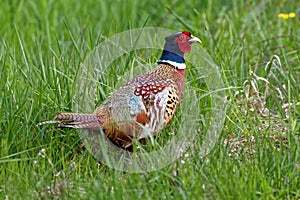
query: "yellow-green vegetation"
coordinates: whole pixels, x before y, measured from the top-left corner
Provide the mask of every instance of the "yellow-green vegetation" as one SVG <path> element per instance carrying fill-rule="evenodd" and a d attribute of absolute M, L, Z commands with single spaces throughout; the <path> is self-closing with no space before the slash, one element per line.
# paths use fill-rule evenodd
<path fill-rule="evenodd" d="M 258 1 L 234 0 L 222 1 L 170 0 L 158 1 L 88 0 L 82 1 L 60 0 L 5 0 L 0 2 L 0 190 L 0 199 L 171 199 L 300 199 L 300 141 L 299 137 L 300 95 L 300 30 L 299 26 L 300 6 L 299 1 L 266 0 Z M 57 130 L 48 132 L 49 127 L 35 127 L 38 122 L 52 119 L 56 111 L 71 112 L 75 110 L 72 100 L 75 92 L 74 83 L 78 69 L 88 54 L 104 39 L 122 31 L 142 27 L 162 27 L 179 31 L 186 30 L 201 38 L 203 46 L 221 70 L 227 97 L 227 116 L 221 136 L 215 147 L 204 157 L 199 157 L 197 152 L 200 148 L 202 130 L 205 130 L 205 123 L 200 123 L 195 142 L 182 158 L 166 168 L 157 171 L 141 174 L 131 174 L 117 171 L 98 163 L 82 145 L 82 141 L 75 130 Z M 120 77 L 119 66 L 130 67 L 135 56 L 142 57 L 146 55 L 144 62 L 153 63 L 161 53 L 157 51 L 141 51 L 132 54 L 130 60 L 120 60 L 113 64 L 106 80 L 102 80 L 99 101 L 115 89 L 115 81 Z M 198 83 L 199 74 L 193 72 L 192 68 L 187 67 L 186 78 L 200 94 L 204 82 Z M 171 125 L 174 131 L 179 125 L 175 120 Z M 203 101 L 202 111 L 208 103 Z"/>

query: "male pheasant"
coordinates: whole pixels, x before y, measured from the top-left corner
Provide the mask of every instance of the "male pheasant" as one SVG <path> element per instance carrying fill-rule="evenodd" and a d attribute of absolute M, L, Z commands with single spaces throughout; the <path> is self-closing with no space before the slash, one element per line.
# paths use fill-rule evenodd
<path fill-rule="evenodd" d="M 184 87 L 184 71 L 186 67 L 184 57 L 184 53 L 191 51 L 191 44 L 197 42 L 202 42 L 198 38 L 193 36 L 187 31 L 182 31 L 174 34 L 165 38 L 165 46 L 161 57 L 155 69 L 149 72 L 136 77 L 126 83 L 116 91 L 91 114 L 63 113 L 58 113 L 55 120 L 48 121 L 40 123 L 39 125 L 51 123 L 58 123 L 57 128 L 64 128 L 66 127 L 80 129 L 96 130 L 102 128 L 104 133 L 109 140 L 116 145 L 124 149 L 130 148 L 133 138 L 140 139 L 148 137 L 149 134 L 154 135 L 168 124 L 173 117 L 177 108 L 180 103 Z"/>

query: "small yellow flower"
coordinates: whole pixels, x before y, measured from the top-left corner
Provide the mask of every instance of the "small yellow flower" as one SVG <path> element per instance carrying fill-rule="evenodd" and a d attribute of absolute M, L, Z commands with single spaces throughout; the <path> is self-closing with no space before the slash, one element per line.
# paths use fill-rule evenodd
<path fill-rule="evenodd" d="M 289 17 L 289 15 L 284 13 L 281 13 L 277 16 L 280 18 L 284 19 L 288 19 Z"/>
<path fill-rule="evenodd" d="M 291 12 L 291 14 L 290 12 L 288 16 L 291 18 L 294 18 L 296 15 L 294 12 Z"/>

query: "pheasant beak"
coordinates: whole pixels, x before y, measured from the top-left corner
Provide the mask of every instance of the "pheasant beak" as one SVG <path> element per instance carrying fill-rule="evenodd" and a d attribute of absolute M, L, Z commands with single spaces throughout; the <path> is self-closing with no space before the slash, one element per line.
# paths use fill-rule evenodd
<path fill-rule="evenodd" d="M 202 43 L 200 39 L 192 35 L 191 34 L 191 39 L 187 41 L 190 43 L 196 43 L 199 42 L 197 43 Z"/>

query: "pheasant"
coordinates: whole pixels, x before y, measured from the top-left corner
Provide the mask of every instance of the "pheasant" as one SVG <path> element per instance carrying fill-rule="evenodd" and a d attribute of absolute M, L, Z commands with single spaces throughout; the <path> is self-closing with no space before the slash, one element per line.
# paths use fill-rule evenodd
<path fill-rule="evenodd" d="M 201 42 L 199 38 L 193 36 L 187 31 L 176 33 L 165 38 L 165 45 L 161 57 L 157 63 L 156 68 L 149 72 L 136 77 L 126 83 L 117 90 L 91 114 L 63 113 L 58 113 L 55 120 L 47 121 L 37 124 L 42 125 L 52 123 L 57 123 L 56 128 L 69 128 L 95 130 L 102 128 L 105 135 L 112 143 L 123 149 L 127 149 L 131 146 L 134 138 L 140 140 L 149 136 L 149 134 L 154 135 L 168 124 L 173 117 L 181 101 L 184 88 L 184 72 L 186 67 L 184 57 L 184 53 L 190 52 L 192 43 Z"/>

